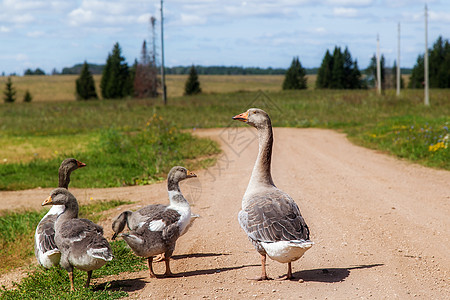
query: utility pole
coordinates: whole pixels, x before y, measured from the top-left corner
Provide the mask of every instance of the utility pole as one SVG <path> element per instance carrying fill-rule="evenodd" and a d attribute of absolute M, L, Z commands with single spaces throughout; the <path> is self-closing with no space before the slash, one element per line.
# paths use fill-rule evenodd
<path fill-rule="evenodd" d="M 400 95 L 401 81 L 401 76 L 400 59 L 400 23 L 398 23 L 398 43 L 397 60 L 397 91 L 396 93 L 398 97 Z"/>
<path fill-rule="evenodd" d="M 165 80 L 164 61 L 164 33 L 163 29 L 164 25 L 163 10 L 163 0 L 161 0 L 161 69 L 162 85 L 163 93 L 162 93 L 164 104 L 165 106 L 167 103 L 166 87 Z"/>
<path fill-rule="evenodd" d="M 426 3 L 425 6 L 425 46 L 424 67 L 424 79 L 425 83 L 424 92 L 424 102 L 425 106 L 429 106 L 430 105 L 429 98 L 429 72 L 428 67 L 429 69 L 428 56 L 428 9 Z"/>
<path fill-rule="evenodd" d="M 381 61 L 380 54 L 380 49 L 379 36 L 377 33 L 377 53 L 376 57 L 377 71 L 377 86 L 378 94 L 381 94 L 381 64 L 380 59 Z"/>

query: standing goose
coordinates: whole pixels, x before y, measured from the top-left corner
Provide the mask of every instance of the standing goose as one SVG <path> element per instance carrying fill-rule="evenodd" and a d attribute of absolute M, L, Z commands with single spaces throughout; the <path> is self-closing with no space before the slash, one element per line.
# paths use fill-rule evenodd
<path fill-rule="evenodd" d="M 56 205 L 58 206 L 53 206 L 41 220 L 37 226 L 35 233 L 35 242 L 34 246 L 35 250 L 35 255 L 40 265 L 47 269 L 59 264 L 60 256 L 60 252 L 55 244 L 55 235 L 54 224 L 58 215 L 62 213 L 64 209 L 63 206 Z M 86 166 L 87 165 L 73 158 L 68 158 L 62 162 L 59 168 L 59 183 L 58 187 L 66 188 L 67 190 L 70 180 L 71 172 L 79 168 Z"/>
<path fill-rule="evenodd" d="M 146 221 L 138 225 L 136 229 L 127 234 L 120 234 L 137 256 L 146 257 L 148 258 L 149 273 L 151 278 L 156 277 L 152 267 L 153 257 L 160 254 L 164 254 L 164 258 L 166 269 L 164 276 L 171 276 L 170 263 L 170 259 L 175 247 L 176 241 L 186 230 L 190 223 L 191 215 L 190 205 L 181 193 L 179 186 L 179 181 L 189 178 L 197 176 L 183 167 L 177 166 L 172 168 L 168 175 L 168 190 L 170 205 L 149 205 L 144 208 L 148 217 Z M 113 223 L 113 230 L 117 233 L 123 230 L 125 223 L 120 221 Z"/>
<path fill-rule="evenodd" d="M 309 239 L 309 229 L 300 213 L 299 208 L 290 196 L 276 187 L 271 176 L 271 161 L 273 138 L 271 121 L 267 113 L 261 109 L 253 108 L 232 118 L 247 123 L 257 129 L 259 144 L 259 151 L 247 189 L 242 200 L 242 208 L 238 216 L 239 223 L 261 256 L 262 274 L 256 280 L 268 280 L 265 266 L 267 254 L 271 259 L 288 264 L 287 279 L 293 279 L 292 273 L 291 262 L 298 260 L 313 244 Z"/>
<path fill-rule="evenodd" d="M 63 212 L 58 216 L 54 226 L 55 230 L 55 243 L 61 253 L 60 264 L 69 274 L 69 278 L 71 287 L 71 291 L 74 291 L 73 268 L 74 267 L 87 272 L 88 276 L 85 287 L 89 287 L 92 271 L 101 267 L 108 261 L 111 261 L 113 257 L 111 248 L 108 242 L 103 236 L 103 228 L 89 220 L 78 218 L 78 203 L 75 197 L 65 188 L 56 188 L 51 194 L 42 204 L 43 206 L 52 204 L 63 207 Z"/>

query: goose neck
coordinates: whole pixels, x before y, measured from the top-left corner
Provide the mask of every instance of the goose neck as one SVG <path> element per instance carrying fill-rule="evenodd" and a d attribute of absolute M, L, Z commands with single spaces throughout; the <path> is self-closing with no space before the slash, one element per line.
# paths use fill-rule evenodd
<path fill-rule="evenodd" d="M 271 175 L 271 161 L 273 141 L 273 135 L 272 128 L 270 125 L 265 127 L 259 128 L 257 129 L 259 145 L 259 149 L 257 158 L 253 169 L 252 174 L 249 185 L 249 188 L 264 186 L 274 186 L 274 184 Z"/>
<path fill-rule="evenodd" d="M 78 213 L 79 207 L 78 209 L 78 204 L 76 201 L 72 201 L 67 203 L 64 205 L 64 211 L 59 215 L 55 224 L 56 228 L 57 227 L 64 222 L 71 219 L 78 218 Z"/>

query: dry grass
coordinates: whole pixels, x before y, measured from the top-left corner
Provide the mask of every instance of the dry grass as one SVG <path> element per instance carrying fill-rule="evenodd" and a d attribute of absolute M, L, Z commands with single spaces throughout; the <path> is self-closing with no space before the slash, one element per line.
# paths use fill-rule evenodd
<path fill-rule="evenodd" d="M 22 102 L 26 90 L 28 89 L 33 97 L 33 102 L 52 101 L 75 101 L 75 81 L 79 75 L 54 75 L 52 76 L 32 76 L 12 77 L 13 85 L 17 92 L 17 102 Z M 217 93 L 223 93 L 243 91 L 256 91 L 260 90 L 267 91 L 280 91 L 284 75 L 200 75 L 199 78 L 203 92 L 212 94 Z M 166 84 L 169 98 L 182 96 L 184 92 L 184 86 L 188 75 L 166 75 Z M 316 75 L 307 75 L 309 88 L 313 88 L 316 80 Z M 101 75 L 94 75 L 97 93 L 101 98 L 99 85 L 101 79 Z M 0 77 L 0 91 L 3 91 L 7 77 Z"/>

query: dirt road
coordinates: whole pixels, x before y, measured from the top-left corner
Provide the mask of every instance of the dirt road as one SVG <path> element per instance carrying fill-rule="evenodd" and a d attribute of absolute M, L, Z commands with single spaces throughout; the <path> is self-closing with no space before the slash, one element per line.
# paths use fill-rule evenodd
<path fill-rule="evenodd" d="M 147 271 L 110 277 L 113 287 L 122 286 L 133 299 L 177 299 L 181 298 L 198 299 L 369 299 L 450 299 L 450 172 L 430 169 L 415 165 L 351 144 L 342 134 L 327 130 L 278 128 L 274 129 L 274 146 L 272 166 L 273 179 L 278 187 L 290 194 L 297 203 L 312 233 L 311 239 L 316 243 L 300 260 L 292 264 L 296 281 L 280 281 L 255 282 L 245 279 L 258 275 L 260 271 L 259 256 L 238 224 L 237 217 L 242 197 L 247 185 L 257 153 L 257 141 L 253 128 L 235 129 L 217 129 L 196 131 L 198 135 L 212 137 L 220 142 L 224 151 L 216 165 L 210 169 L 197 172 L 198 180 L 187 181 L 180 187 L 192 204 L 192 210 L 201 216 L 178 242 L 171 267 L 177 278 L 149 279 Z M 70 189 L 81 202 L 97 199 L 127 199 L 140 202 L 128 206 L 133 209 L 146 204 L 168 202 L 164 183 L 149 186 L 108 189 Z M 47 189 L 15 192 L 0 192 L 0 208 L 37 207 L 48 194 Z M 268 275 L 274 278 L 286 274 L 286 266 L 268 259 Z M 103 225 L 108 238 L 111 234 L 109 218 Z M 163 273 L 164 263 L 158 263 L 155 272 Z"/>

